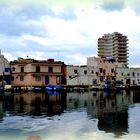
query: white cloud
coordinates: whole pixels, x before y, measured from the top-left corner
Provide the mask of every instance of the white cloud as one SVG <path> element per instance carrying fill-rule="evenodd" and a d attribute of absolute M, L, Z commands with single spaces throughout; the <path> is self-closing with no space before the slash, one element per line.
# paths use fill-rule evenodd
<path fill-rule="evenodd" d="M 140 21 L 140 15 L 136 13 L 130 4 L 126 5 L 120 10 L 114 9 L 109 11 L 102 8 L 102 2 L 101 0 L 99 5 L 76 6 L 72 7 L 66 10 L 66 6 L 64 5 L 60 7 L 55 5 L 51 6 L 45 10 L 41 9 L 40 11 L 41 6 L 33 8 L 34 12 L 30 11 L 30 7 L 26 7 L 26 6 L 18 8 L 18 5 L 13 11 L 11 16 L 7 11 L 4 15 L 1 13 L 1 19 L 3 19 L 2 26 L 6 28 L 8 33 L 7 35 L 2 31 L 2 38 L 0 38 L 0 43 L 2 52 L 11 54 L 10 58 L 21 57 L 17 55 L 25 56 L 28 55 L 36 58 L 38 53 L 38 58 L 45 57 L 44 53 L 49 53 L 46 55 L 53 57 L 57 59 L 60 55 L 62 61 L 71 63 L 76 64 L 79 62 L 80 65 L 82 62 L 85 64 L 86 57 L 98 54 L 97 53 L 97 39 L 105 33 L 111 33 L 115 31 L 119 32 L 129 37 L 129 48 L 130 52 L 131 64 L 132 65 L 138 64 L 138 57 L 137 60 L 132 59 L 136 53 L 139 54 L 139 47 L 140 27 L 139 29 Z M 12 25 L 19 25 L 21 18 L 21 26 L 14 26 L 13 30 L 11 27 L 8 30 L 7 18 L 3 18 L 7 14 L 8 19 L 12 19 Z M 16 32 L 18 36 L 14 36 Z M 12 49 L 6 49 L 5 47 L 10 48 Z M 37 13 L 37 17 L 39 18 L 35 18 Z M 14 50 L 14 53 L 11 52 Z M 18 27 L 16 31 L 16 27 Z M 5 27 L 4 22 L 6 25 Z M 45 8 L 45 6 L 42 7 Z M 11 5 L 10 10 L 11 10 Z"/>

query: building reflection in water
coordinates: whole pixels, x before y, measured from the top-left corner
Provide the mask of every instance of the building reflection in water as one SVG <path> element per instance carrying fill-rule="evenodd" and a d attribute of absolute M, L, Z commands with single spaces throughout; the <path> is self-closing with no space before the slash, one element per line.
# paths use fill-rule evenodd
<path fill-rule="evenodd" d="M 98 120 L 98 129 L 101 130 L 102 130 L 108 133 L 109 132 L 113 132 L 116 136 L 120 136 L 126 133 L 128 133 L 128 106 L 133 103 L 133 98 L 132 94 L 128 94 L 125 92 L 117 94 L 111 94 L 107 95 L 103 93 L 100 93 L 95 96 L 95 94 L 93 94 L 93 97 L 89 97 L 91 106 L 88 110 L 88 113 L 92 116 L 90 117 L 96 118 L 97 116 Z"/>
<path fill-rule="evenodd" d="M 18 94 L 17 94 L 10 96 L 4 96 L 3 102 L 4 103 L 0 102 L 1 112 L 3 109 L 1 108 L 4 108 L 5 111 L 9 111 L 9 113 L 13 113 L 16 115 L 30 115 L 37 116 L 44 115 L 51 116 L 62 113 L 64 111 L 66 104 L 66 93 L 60 94 L 62 93 L 54 93 L 50 95 L 49 95 L 46 93 L 22 93 Z M 1 103 L 5 105 L 1 107 Z M 2 115 L 3 113 L 0 112 Z"/>
<path fill-rule="evenodd" d="M 109 95 L 100 91 L 96 92 L 92 91 L 93 92 L 75 93 L 71 92 L 71 93 L 48 93 L 29 93 L 17 94 L 6 96 L 0 96 L 0 120 L 1 122 L 3 118 L 6 111 L 7 111 L 13 115 L 25 115 L 38 116 L 42 115 L 51 116 L 58 114 L 58 115 L 64 112 L 64 110 L 69 111 L 77 111 L 82 110 L 87 111 L 87 117 L 92 120 L 98 120 L 98 129 L 107 132 L 113 133 L 117 136 L 120 136 L 126 133 L 128 133 L 128 111 L 129 105 L 133 104 L 135 102 L 140 102 L 137 98 L 137 96 L 140 100 L 139 95 L 137 92 L 130 92 L 128 93 L 124 92 L 116 94 L 109 94 Z"/>
<path fill-rule="evenodd" d="M 111 94 L 109 95 L 102 92 L 93 92 L 91 93 L 68 93 L 67 96 L 67 110 L 77 109 L 82 108 L 87 108 L 87 113 L 89 118 L 92 119 L 98 119 L 98 129 L 107 132 L 113 132 L 116 136 L 120 136 L 128 132 L 128 106 L 131 104 L 133 104 L 133 93 L 127 93 L 125 92 L 117 94 Z"/>

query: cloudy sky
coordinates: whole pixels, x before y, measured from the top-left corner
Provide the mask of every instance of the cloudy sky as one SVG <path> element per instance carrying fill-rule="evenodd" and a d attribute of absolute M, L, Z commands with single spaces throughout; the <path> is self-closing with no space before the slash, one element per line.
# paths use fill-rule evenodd
<path fill-rule="evenodd" d="M 35 59 L 45 59 L 52 58 L 63 61 L 67 64 L 86 64 L 86 58 L 90 56 L 97 56 L 97 39 L 105 33 L 119 32 L 123 34 L 128 36 L 129 42 L 129 62 L 130 66 L 140 66 L 140 4 L 140 0 L 74 0 L 21 0 L 18 3 L 18 0 L 0 0 L 0 48 L 2 52 L 8 60 L 13 60 L 18 58 L 16 57 L 21 57 L 25 58 L 28 56 Z"/>

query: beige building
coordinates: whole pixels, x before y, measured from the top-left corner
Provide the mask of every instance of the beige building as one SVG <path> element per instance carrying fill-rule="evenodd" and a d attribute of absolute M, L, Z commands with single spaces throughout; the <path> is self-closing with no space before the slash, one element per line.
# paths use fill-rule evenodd
<path fill-rule="evenodd" d="M 18 60 L 12 61 L 10 63 L 12 72 L 11 75 L 11 82 L 12 86 L 31 86 L 29 87 L 36 86 L 45 86 L 49 84 L 57 85 L 61 85 L 66 83 L 65 74 L 66 76 L 66 68 L 64 62 L 58 61 L 54 61 L 54 59 L 42 60 L 41 62 L 40 60 L 28 59 L 19 58 Z"/>
<path fill-rule="evenodd" d="M 103 57 L 110 58 L 114 58 L 117 62 L 122 63 L 124 63 L 127 67 L 128 61 L 128 45 L 127 47 L 128 41 L 127 36 L 124 35 L 117 32 L 115 32 L 111 34 L 105 34 L 101 37 L 98 40 L 98 56 Z"/>
<path fill-rule="evenodd" d="M 87 65 L 90 66 L 95 67 L 96 69 L 96 74 L 97 84 L 102 85 L 104 85 L 104 83 L 106 79 L 109 79 L 114 81 L 116 76 L 116 70 L 115 72 L 116 68 L 116 62 L 115 60 L 110 58 L 94 57 L 88 57 L 87 60 Z"/>

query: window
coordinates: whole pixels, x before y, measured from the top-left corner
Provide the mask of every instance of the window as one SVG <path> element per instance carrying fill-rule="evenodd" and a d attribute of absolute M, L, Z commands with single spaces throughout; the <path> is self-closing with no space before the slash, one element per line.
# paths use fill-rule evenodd
<path fill-rule="evenodd" d="M 15 67 L 12 67 L 12 71 L 15 71 Z"/>
<path fill-rule="evenodd" d="M 36 66 L 36 72 L 40 72 L 40 66 Z"/>
<path fill-rule="evenodd" d="M 127 76 L 130 76 L 129 72 L 128 74 L 127 72 Z"/>
<path fill-rule="evenodd" d="M 106 70 L 103 70 L 103 75 L 107 74 L 106 73 Z"/>
<path fill-rule="evenodd" d="M 111 69 L 111 73 L 114 73 L 114 69 Z"/>
<path fill-rule="evenodd" d="M 36 76 L 35 77 L 36 82 L 37 81 L 41 81 L 41 77 L 42 76 L 38 75 Z"/>
<path fill-rule="evenodd" d="M 135 77 L 135 72 L 134 73 L 133 71 L 132 76 Z"/>
<path fill-rule="evenodd" d="M 48 67 L 48 72 L 53 72 L 53 67 Z"/>
<path fill-rule="evenodd" d="M 139 77 L 139 73 L 137 73 L 138 78 Z"/>
<path fill-rule="evenodd" d="M 78 70 L 74 70 L 74 73 L 77 74 L 78 74 Z"/>
<path fill-rule="evenodd" d="M 21 72 L 24 72 L 24 67 L 21 67 Z"/>
<path fill-rule="evenodd" d="M 24 81 L 24 76 L 20 76 L 20 81 Z"/>
<path fill-rule="evenodd" d="M 0 76 L 0 81 L 3 81 L 3 76 Z"/>
<path fill-rule="evenodd" d="M 94 74 L 94 72 L 95 71 L 91 70 L 91 73 Z"/>
<path fill-rule="evenodd" d="M 86 75 L 87 74 L 87 70 L 84 70 L 84 74 Z"/>
<path fill-rule="evenodd" d="M 100 67 L 100 73 L 104 72 L 103 71 L 102 67 L 101 69 Z"/>
<path fill-rule="evenodd" d="M 139 79 L 136 80 L 139 81 Z"/>
<path fill-rule="evenodd" d="M 11 79 L 11 81 L 14 81 L 14 76 L 12 76 Z"/>
<path fill-rule="evenodd" d="M 123 73 L 120 74 L 123 76 Z"/>

